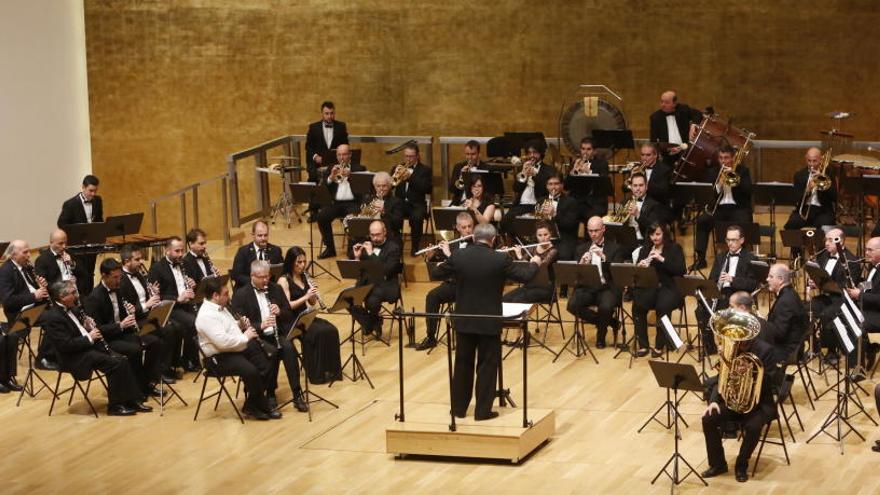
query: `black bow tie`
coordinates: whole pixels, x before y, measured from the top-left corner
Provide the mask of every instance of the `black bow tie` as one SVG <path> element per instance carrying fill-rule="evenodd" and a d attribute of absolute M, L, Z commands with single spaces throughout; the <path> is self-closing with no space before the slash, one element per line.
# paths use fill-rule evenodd
<path fill-rule="evenodd" d="M 324 126 L 324 128 L 327 128 L 332 129 L 333 128 L 333 124 L 329 124 L 325 123 Z"/>
<path fill-rule="evenodd" d="M 593 245 L 601 249 L 604 247 L 604 243 L 602 244 L 595 244 Z"/>
<path fill-rule="evenodd" d="M 255 290 L 257 293 L 264 294 L 268 292 L 268 288 L 260 289 L 255 287 Z"/>
<path fill-rule="evenodd" d="M 55 259 L 62 259 L 63 255 L 64 254 L 55 254 Z"/>
<path fill-rule="evenodd" d="M 836 259 L 834 260 L 838 259 L 838 256 L 836 255 L 831 255 L 830 254 L 829 259 Z"/>
<path fill-rule="evenodd" d="M 637 198 L 637 202 L 640 203 L 642 203 L 644 201 L 644 197 L 640 198 Z"/>
<path fill-rule="evenodd" d="M 735 258 L 735 257 L 737 258 L 741 255 L 738 253 L 734 254 L 729 254 L 730 259 L 731 258 Z"/>
<path fill-rule="evenodd" d="M 91 204 L 92 202 L 92 200 L 83 200 L 83 203 L 86 204 Z"/>
<path fill-rule="evenodd" d="M 172 261 L 174 262 L 170 262 L 171 267 L 174 268 L 180 268 L 182 265 L 183 264 L 179 261 Z"/>

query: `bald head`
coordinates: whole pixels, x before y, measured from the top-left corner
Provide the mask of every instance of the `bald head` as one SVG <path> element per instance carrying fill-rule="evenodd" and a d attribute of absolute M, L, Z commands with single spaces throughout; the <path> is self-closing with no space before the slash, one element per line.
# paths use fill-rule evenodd
<path fill-rule="evenodd" d="M 7 258 L 12 260 L 20 266 L 22 266 L 29 261 L 30 252 L 29 244 L 23 240 L 17 239 L 12 241 L 11 241 L 4 254 Z"/>
<path fill-rule="evenodd" d="M 597 216 L 592 216 L 594 217 L 590 217 L 587 223 L 587 232 L 590 238 L 593 243 L 600 243 L 604 238 L 605 226 L 601 217 Z"/>
<path fill-rule="evenodd" d="M 867 241 L 865 252 L 865 255 L 869 262 L 870 262 L 874 265 L 880 264 L 880 237 L 873 237 Z"/>
<path fill-rule="evenodd" d="M 60 229 L 56 229 L 51 232 L 49 240 L 49 244 L 52 251 L 56 254 L 63 253 L 66 249 L 68 239 L 66 232 Z"/>
<path fill-rule="evenodd" d="M 385 225 L 383 221 L 379 220 L 375 220 L 369 224 L 369 231 L 370 241 L 375 245 L 381 245 L 385 242 L 387 233 Z"/>
<path fill-rule="evenodd" d="M 822 161 L 822 151 L 817 147 L 810 147 L 807 151 L 805 155 L 805 160 L 808 167 L 812 170 L 817 170 Z"/>
<path fill-rule="evenodd" d="M 790 284 L 791 278 L 791 273 L 789 268 L 786 264 L 780 263 L 776 263 L 770 267 L 767 279 L 768 287 L 769 290 L 777 294 L 786 285 Z"/>

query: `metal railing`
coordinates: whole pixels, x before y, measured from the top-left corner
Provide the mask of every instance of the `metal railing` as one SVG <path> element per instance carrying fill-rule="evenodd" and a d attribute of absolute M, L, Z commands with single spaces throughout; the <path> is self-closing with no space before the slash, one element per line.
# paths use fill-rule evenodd
<path fill-rule="evenodd" d="M 184 187 L 175 191 L 153 199 L 149 203 L 150 215 L 152 222 L 152 231 L 154 235 L 158 235 L 159 231 L 158 204 L 169 199 L 177 198 L 179 203 L 180 232 L 184 234 L 191 228 L 200 228 L 200 202 L 199 190 L 205 186 L 219 181 L 221 221 L 221 227 L 224 245 L 229 245 L 231 241 L 229 222 L 227 194 L 228 180 L 228 174 L 221 174 Z M 188 219 L 187 194 L 189 192 L 192 205 L 192 224 L 190 227 Z"/>

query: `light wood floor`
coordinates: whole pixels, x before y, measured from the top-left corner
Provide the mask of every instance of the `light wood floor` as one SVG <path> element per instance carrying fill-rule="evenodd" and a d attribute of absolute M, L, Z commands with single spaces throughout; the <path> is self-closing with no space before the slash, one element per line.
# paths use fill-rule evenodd
<path fill-rule="evenodd" d="M 627 359 L 612 359 L 612 349 L 596 351 L 600 364 L 566 355 L 553 364 L 551 354 L 539 349 L 529 350 L 529 406 L 556 410 L 557 434 L 522 464 L 441 459 L 397 459 L 384 453 L 384 429 L 398 408 L 396 335 L 393 347 L 370 343 L 363 361 L 377 389 L 371 390 L 365 382 L 344 382 L 313 389 L 341 406 L 338 410 L 319 404 L 314 407 L 314 422 L 288 408 L 282 421 L 239 423 L 228 405 L 222 403 L 216 413 L 208 409 L 195 424 L 192 419 L 200 386 L 185 380 L 176 386 L 191 406 L 172 403 L 163 418 L 156 412 L 127 419 L 104 416 L 104 391 L 92 391 L 102 417 L 90 417 L 82 400 L 58 407 L 52 418 L 47 417 L 49 400 L 47 392 L 16 407 L 13 394 L 0 396 L 0 416 L 4 461 L 0 465 L 3 493 L 222 493 L 438 493 L 663 493 L 670 489 L 665 477 L 652 486 L 650 481 L 673 451 L 673 434 L 654 423 L 640 434 L 636 431 L 666 397 L 657 387 L 645 359 L 637 360 L 629 370 Z M 715 493 L 718 489 L 754 493 L 880 493 L 879 455 L 869 450 L 879 430 L 860 415 L 853 423 L 868 440 L 862 443 L 854 434 L 846 438 L 844 456 L 834 441 L 822 435 L 809 445 L 805 442 L 835 405 L 828 395 L 811 410 L 799 383 L 794 394 L 807 431 L 795 430 L 797 443 L 788 445 L 792 466 L 786 466 L 780 447 L 767 445 L 756 478 L 741 486 L 729 475 L 711 480 L 707 489 L 690 477 L 679 489 L 687 493 Z M 431 355 L 406 349 L 406 394 L 411 404 L 448 401 L 445 347 Z M 706 457 L 699 417 L 704 405 L 691 395 L 681 403 L 689 428 L 684 428 L 681 452 L 698 471 L 706 468 Z M 292 229 L 273 229 L 271 240 L 283 246 L 307 245 L 308 231 L 298 224 Z M 505 362 L 505 376 L 515 399 L 521 404 L 521 360 L 518 352 Z M 405 306 L 422 310 L 429 283 L 410 283 L 404 294 Z M 329 303 L 342 285 L 323 276 L 317 280 Z M 222 266 L 229 266 L 234 249 L 212 246 L 211 255 Z M 556 350 L 563 344 L 558 329 L 548 336 L 548 344 Z M 739 443 L 727 439 L 728 461 L 732 464 Z M 349 319 L 330 316 L 345 336 Z M 878 416 L 871 399 L 864 397 L 869 413 Z M 424 335 L 424 324 L 418 324 L 418 339 Z M 279 391 L 283 398 L 290 394 L 285 385 Z M 588 329 L 589 342 L 594 343 L 594 330 Z M 817 387 L 825 389 L 824 380 L 817 378 Z M 54 372 L 42 374 L 54 383 Z M 682 243 L 690 251 L 689 236 Z M 343 360 L 351 348 L 344 347 Z"/>

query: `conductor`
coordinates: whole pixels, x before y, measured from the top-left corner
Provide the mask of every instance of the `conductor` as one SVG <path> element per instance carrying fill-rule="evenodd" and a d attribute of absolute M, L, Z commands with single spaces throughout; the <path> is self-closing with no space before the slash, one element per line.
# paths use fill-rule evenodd
<path fill-rule="evenodd" d="M 474 245 L 467 249 L 457 250 L 445 261 L 432 270 L 432 277 L 443 279 L 454 277 L 457 281 L 454 312 L 460 314 L 501 316 L 502 312 L 502 297 L 505 281 L 509 279 L 525 283 L 535 276 L 541 261 L 537 256 L 532 257 L 528 266 L 518 266 L 506 255 L 492 249 L 496 234 L 495 226 L 488 224 L 479 224 L 474 230 Z M 452 410 L 456 417 L 465 418 L 474 387 L 474 372 L 476 363 L 476 402 L 474 420 L 487 420 L 497 417 L 498 413 L 492 410 L 492 403 L 496 395 L 495 386 L 501 351 L 500 344 L 501 320 L 490 318 L 455 318 L 454 323 L 457 341 L 452 390 Z"/>

